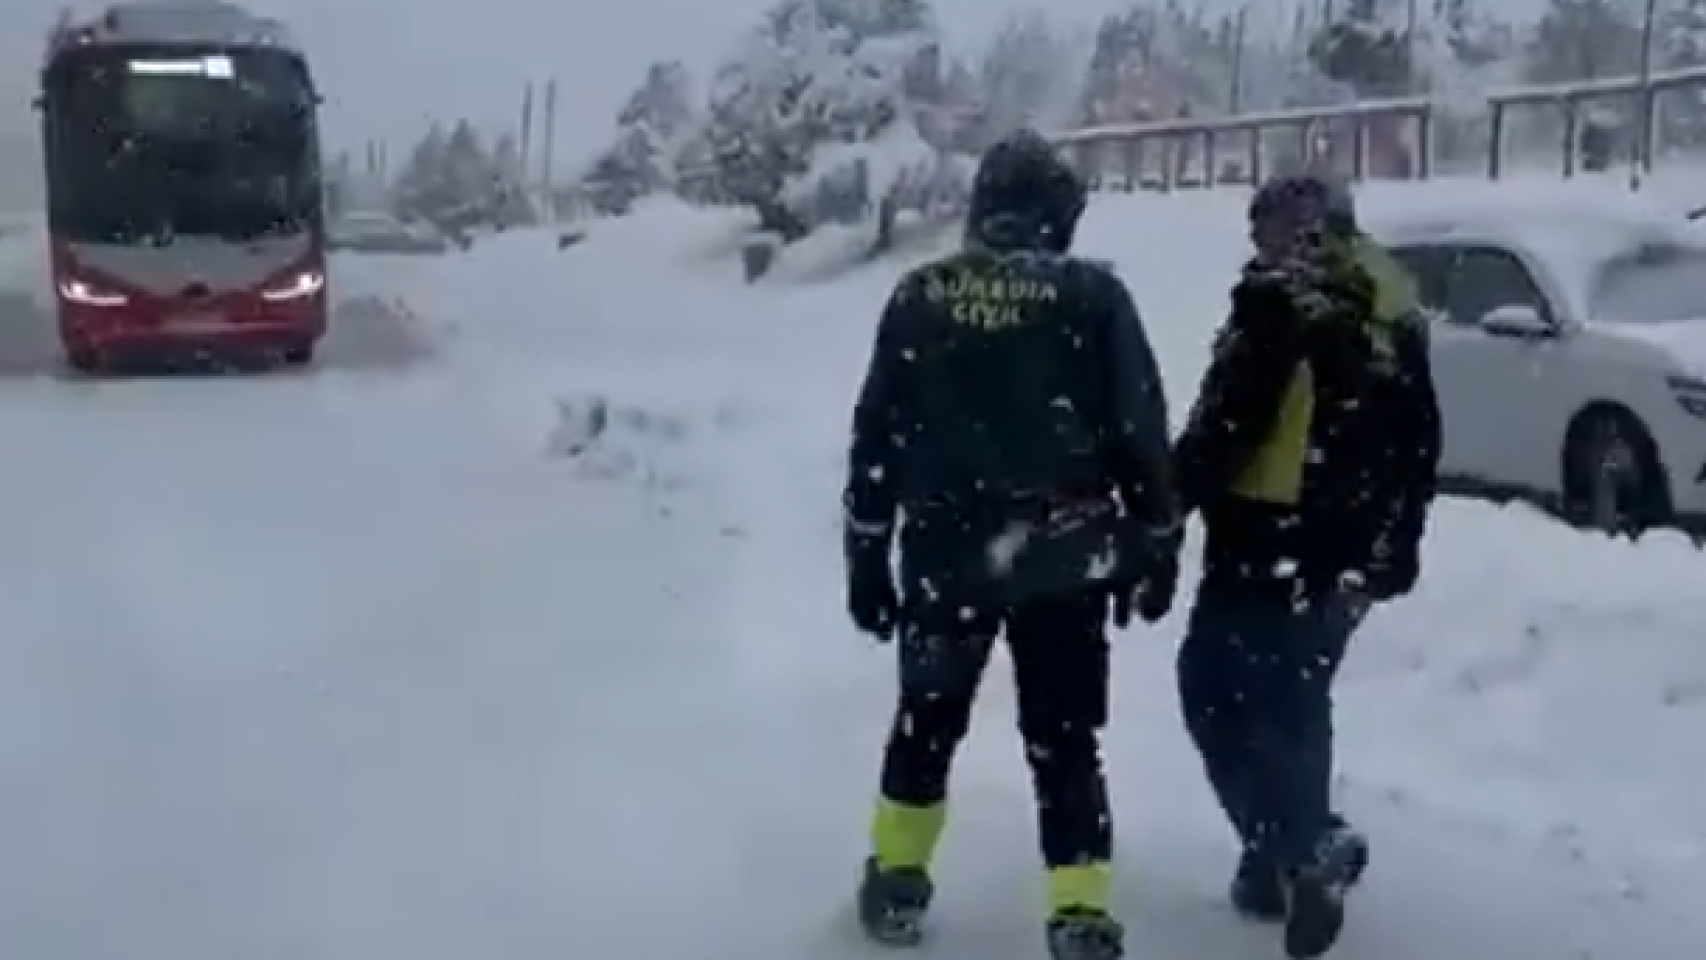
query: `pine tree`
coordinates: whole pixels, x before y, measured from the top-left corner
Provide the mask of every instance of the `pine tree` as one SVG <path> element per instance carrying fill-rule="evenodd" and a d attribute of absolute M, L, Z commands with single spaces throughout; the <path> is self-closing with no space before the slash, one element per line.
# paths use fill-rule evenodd
<path fill-rule="evenodd" d="M 846 29 L 855 40 L 908 35 L 923 31 L 933 31 L 936 26 L 933 13 L 927 0 L 817 0 L 815 5 L 817 14 L 824 26 L 833 29 Z"/>
<path fill-rule="evenodd" d="M 515 135 L 505 133 L 494 143 L 489 160 L 493 195 L 490 208 L 491 220 L 499 227 L 508 228 L 535 223 L 538 218 L 525 178 L 525 166 L 518 139 Z"/>
<path fill-rule="evenodd" d="M 1672 0 L 1673 4 L 1660 21 L 1655 38 L 1655 61 L 1664 70 L 1706 66 L 1706 0 Z M 1665 95 L 1662 109 L 1658 111 L 1663 143 L 1696 148 L 1706 144 L 1706 89 L 1686 88 Z"/>
<path fill-rule="evenodd" d="M 1071 74 L 1071 66 L 1076 59 L 1072 41 L 1058 32 L 1048 17 L 1036 12 L 1012 17 L 992 43 L 979 63 L 975 86 L 979 103 L 984 107 L 983 129 L 979 138 L 988 141 L 1020 127 L 1063 124 L 1071 118 L 1062 114 L 1061 107 L 1076 93 L 1077 81 Z"/>
<path fill-rule="evenodd" d="M 1530 34 L 1524 52 L 1524 75 L 1529 82 L 1552 83 L 1632 74 L 1639 68 L 1641 28 L 1632 13 L 1613 0 L 1552 0 Z"/>
<path fill-rule="evenodd" d="M 1154 13 L 1146 9 L 1134 9 L 1106 16 L 1097 28 L 1081 96 L 1080 119 L 1089 124 L 1130 120 L 1121 104 L 1130 77 L 1142 69 L 1142 64 L 1153 52 L 1158 27 Z"/>
<path fill-rule="evenodd" d="M 1416 78 L 1407 28 L 1393 23 L 1392 14 L 1371 0 L 1354 0 L 1342 17 L 1328 24 L 1310 43 L 1309 58 L 1325 77 L 1348 85 L 1361 98 L 1391 97 L 1409 92 L 1415 85 Z"/>
<path fill-rule="evenodd" d="M 781 0 L 714 76 L 702 150 L 715 156 L 724 192 L 770 210 L 784 194 L 812 194 L 819 177 L 845 182 L 850 154 L 841 148 L 866 143 L 914 121 L 909 93 L 940 92 L 939 44 L 928 4 L 922 0 Z"/>
<path fill-rule="evenodd" d="M 457 212 L 453 215 L 467 227 L 489 222 L 488 213 L 494 199 L 496 179 L 490 157 L 479 134 L 468 120 L 457 122 L 446 140 L 442 162 L 442 183 L 445 201 Z"/>
<path fill-rule="evenodd" d="M 649 194 L 675 187 L 678 159 L 684 151 L 691 153 L 687 138 L 695 121 L 691 79 L 685 67 L 679 62 L 658 62 L 649 67 L 643 79 L 618 112 L 615 140 L 595 161 L 585 180 L 599 207 L 612 212 L 626 209 L 634 200 Z"/>
<path fill-rule="evenodd" d="M 1494 61 L 1503 53 L 1495 24 L 1487 17 L 1476 0 L 1434 0 L 1434 24 L 1439 40 L 1457 64 L 1473 68 L 1484 66 Z"/>
<path fill-rule="evenodd" d="M 444 159 L 448 137 L 442 126 L 435 123 L 410 151 L 393 187 L 393 206 L 400 215 L 408 219 L 420 218 L 431 219 L 435 210 L 443 206 L 443 181 Z"/>

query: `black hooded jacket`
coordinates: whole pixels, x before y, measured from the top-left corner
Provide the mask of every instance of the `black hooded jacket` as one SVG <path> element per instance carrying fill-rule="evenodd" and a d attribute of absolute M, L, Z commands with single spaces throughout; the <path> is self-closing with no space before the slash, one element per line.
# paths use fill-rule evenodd
<path fill-rule="evenodd" d="M 1084 203 L 1084 191 L 1048 150 L 1046 161 L 1033 150 L 1018 160 L 987 154 L 974 187 L 965 249 L 912 270 L 899 281 L 879 320 L 875 343 L 853 419 L 845 502 L 850 528 L 885 534 L 899 512 L 914 518 L 938 506 L 999 518 L 1006 504 L 1027 500 L 1119 495 L 1132 512 L 1162 527 L 1174 521 L 1167 406 L 1160 372 L 1129 290 L 1106 266 L 1065 253 Z"/>

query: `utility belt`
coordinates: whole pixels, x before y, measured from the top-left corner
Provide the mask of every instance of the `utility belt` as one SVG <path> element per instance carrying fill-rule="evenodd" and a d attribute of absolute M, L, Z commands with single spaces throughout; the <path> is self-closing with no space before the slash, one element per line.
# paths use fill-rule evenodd
<path fill-rule="evenodd" d="M 947 603 L 979 610 L 1003 609 L 1041 599 L 1076 594 L 1101 584 L 1134 583 L 1154 567 L 1153 532 L 1147 523 L 1129 513 L 1110 488 L 1063 492 L 1022 492 L 927 500 L 907 509 L 901 533 L 901 573 L 909 595 L 931 603 Z"/>

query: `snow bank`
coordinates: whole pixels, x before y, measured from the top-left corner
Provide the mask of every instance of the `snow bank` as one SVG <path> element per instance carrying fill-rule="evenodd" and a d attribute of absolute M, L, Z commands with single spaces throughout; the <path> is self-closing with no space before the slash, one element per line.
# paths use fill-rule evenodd
<path fill-rule="evenodd" d="M 1349 717 L 1378 718 L 1379 727 L 1352 722 L 1345 727 L 1346 773 L 1354 793 L 1369 793 L 1562 849 L 1607 844 L 1594 852 L 1635 855 L 1660 872 L 1682 863 L 1706 869 L 1706 828 L 1695 813 L 1706 803 L 1706 776 L 1675 761 L 1685 731 L 1706 721 L 1706 600 L 1699 595 L 1701 553 L 1679 535 L 1653 535 L 1637 544 L 1579 533 L 1523 508 L 1447 500 L 1439 507 L 1427 547 L 1425 579 L 1415 597 L 1373 617 L 1349 664 L 1345 695 Z"/>

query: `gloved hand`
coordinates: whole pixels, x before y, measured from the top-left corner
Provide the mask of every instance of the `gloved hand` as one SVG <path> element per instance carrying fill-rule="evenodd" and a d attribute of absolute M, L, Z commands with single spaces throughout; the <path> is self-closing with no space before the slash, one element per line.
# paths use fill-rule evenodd
<path fill-rule="evenodd" d="M 1176 597 L 1179 572 L 1177 563 L 1169 563 L 1162 569 L 1157 569 L 1148 577 L 1133 584 L 1123 584 L 1113 594 L 1113 621 L 1116 627 L 1123 629 L 1131 624 L 1134 612 L 1147 623 L 1153 624 L 1165 618 L 1171 610 Z"/>
<path fill-rule="evenodd" d="M 900 602 L 890 563 L 890 541 L 887 530 L 880 534 L 858 530 L 850 524 L 844 534 L 846 565 L 848 613 L 856 628 L 882 642 L 890 641 L 898 625 Z"/>
<path fill-rule="evenodd" d="M 1335 591 L 1326 598 L 1345 619 L 1352 631 L 1362 622 L 1377 601 L 1371 592 L 1366 574 L 1358 570 L 1349 570 L 1340 575 Z"/>
<path fill-rule="evenodd" d="M 1420 574 L 1418 557 L 1412 556 L 1391 556 L 1378 564 L 1371 564 L 1367 572 L 1368 594 L 1372 600 L 1382 602 L 1391 600 L 1407 595 L 1416 587 Z"/>
<path fill-rule="evenodd" d="M 1383 602 L 1407 595 L 1415 588 L 1419 579 L 1420 569 L 1419 548 L 1414 544 L 1403 546 L 1394 545 L 1389 538 L 1381 538 L 1362 571 L 1366 594 L 1372 601 Z"/>
<path fill-rule="evenodd" d="M 1147 530 L 1144 543 L 1140 547 L 1144 556 L 1142 575 L 1136 581 L 1117 584 L 1113 596 L 1113 623 L 1122 629 L 1130 625 L 1134 611 L 1146 622 L 1153 624 L 1167 616 L 1175 601 L 1180 573 L 1179 556 L 1182 545 L 1181 529 L 1176 526 Z"/>

